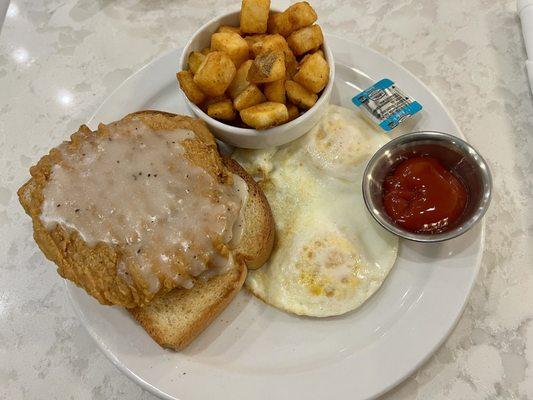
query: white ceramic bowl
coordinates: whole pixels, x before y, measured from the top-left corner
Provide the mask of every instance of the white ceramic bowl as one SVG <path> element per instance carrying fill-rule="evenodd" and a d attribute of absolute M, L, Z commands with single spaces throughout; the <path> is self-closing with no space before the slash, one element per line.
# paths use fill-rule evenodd
<path fill-rule="evenodd" d="M 335 66 L 332 54 L 325 39 L 323 49 L 330 68 L 328 84 L 322 92 L 318 100 L 313 107 L 294 120 L 276 127 L 264 130 L 259 130 L 248 128 L 241 128 L 229 125 L 211 118 L 197 106 L 191 102 L 185 97 L 186 102 L 196 116 L 204 120 L 217 138 L 231 145 L 246 148 L 263 148 L 282 145 L 296 139 L 311 129 L 314 125 L 318 123 L 328 104 L 331 96 L 335 71 Z M 239 11 L 234 11 L 215 18 L 205 24 L 196 32 L 185 46 L 181 56 L 179 66 L 181 70 L 186 69 L 188 55 L 193 51 L 200 50 L 210 45 L 210 38 L 220 25 L 239 26 Z"/>

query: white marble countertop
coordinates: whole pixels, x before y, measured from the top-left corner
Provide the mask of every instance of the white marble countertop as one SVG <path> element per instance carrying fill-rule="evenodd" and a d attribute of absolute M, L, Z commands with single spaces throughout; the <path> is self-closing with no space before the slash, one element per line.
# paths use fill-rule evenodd
<path fill-rule="evenodd" d="M 27 179 L 29 166 L 87 119 L 108 94 L 130 74 L 165 50 L 181 46 L 199 25 L 236 0 L 215 1 L 67 0 L 16 0 L 11 3 L 0 39 L 0 256 L 0 399 L 150 399 L 154 397 L 123 376 L 100 352 L 73 313 L 61 280 L 31 239 L 31 225 L 18 203 L 15 190 Z M 524 68 L 525 53 L 514 1 L 475 0 L 425 1 L 349 0 L 314 1 L 325 30 L 359 42 L 385 54 L 414 73 L 437 94 L 449 108 L 469 141 L 485 155 L 492 169 L 496 189 L 487 218 L 487 235 L 481 270 L 464 315 L 442 348 L 416 373 L 384 398 L 389 399 L 533 399 L 533 206 L 533 103 Z"/>

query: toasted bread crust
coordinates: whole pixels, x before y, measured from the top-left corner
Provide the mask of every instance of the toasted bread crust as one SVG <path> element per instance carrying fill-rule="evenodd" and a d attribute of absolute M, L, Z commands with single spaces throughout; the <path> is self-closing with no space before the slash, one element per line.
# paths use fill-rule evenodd
<path fill-rule="evenodd" d="M 163 347 L 175 350 L 180 350 L 184 348 L 191 342 L 222 312 L 235 296 L 243 285 L 247 274 L 247 269 L 245 263 L 240 263 L 229 272 L 223 275 L 217 276 L 207 281 L 197 280 L 192 289 L 176 289 L 155 299 L 146 306 L 128 309 L 130 313 L 156 342 Z"/>
<path fill-rule="evenodd" d="M 248 187 L 248 202 L 245 206 L 244 215 L 245 224 L 242 237 L 235 250 L 237 256 L 242 258 L 249 269 L 256 269 L 262 266 L 269 257 L 273 246 L 275 234 L 274 221 L 270 206 L 263 192 L 259 186 L 249 174 L 234 160 L 223 155 L 223 162 L 231 172 L 240 176 L 246 183 Z"/>

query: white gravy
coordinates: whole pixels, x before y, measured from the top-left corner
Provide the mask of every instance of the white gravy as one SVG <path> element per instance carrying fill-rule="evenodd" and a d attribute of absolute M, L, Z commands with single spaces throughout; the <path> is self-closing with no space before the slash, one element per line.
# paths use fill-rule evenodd
<path fill-rule="evenodd" d="M 189 288 L 193 285 L 192 278 L 204 273 L 211 275 L 223 272 L 232 265 L 232 253 L 220 252 L 220 245 L 234 241 L 242 229 L 240 213 L 247 196 L 246 184 L 239 176 L 233 175 L 233 186 L 221 184 L 204 170 L 192 164 L 184 155 L 183 141 L 194 138 L 194 133 L 187 130 L 155 131 L 140 121 L 135 120 L 125 124 L 115 125 L 105 137 L 95 135 L 74 151 L 66 144 L 61 145 L 62 162 L 54 167 L 48 183 L 45 188 L 41 219 L 47 229 L 53 229 L 57 224 L 77 232 L 91 247 L 101 242 L 115 246 L 119 253 L 118 273 L 126 282 L 131 284 L 130 268 L 138 268 L 147 283 L 150 291 L 157 292 L 163 280 L 171 279 L 177 286 Z"/>

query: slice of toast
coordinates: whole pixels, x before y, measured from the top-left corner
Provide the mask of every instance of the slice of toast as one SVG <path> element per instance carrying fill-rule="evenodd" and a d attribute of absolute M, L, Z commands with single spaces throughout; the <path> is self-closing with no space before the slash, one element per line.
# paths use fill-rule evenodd
<path fill-rule="evenodd" d="M 247 266 L 257 268 L 263 264 L 271 253 L 274 237 L 274 228 L 273 219 L 269 205 L 263 193 L 250 175 L 236 162 L 229 158 L 223 158 L 224 164 L 234 173 L 242 177 L 248 185 L 248 197 L 244 211 L 244 227 L 242 237 L 236 248 L 237 267 L 226 274 L 213 278 L 206 282 L 198 280 L 191 290 L 176 289 L 165 295 L 157 298 L 145 306 L 128 310 L 154 340 L 163 347 L 179 350 L 185 347 L 206 328 L 229 303 L 241 288 L 246 277 Z"/>
<path fill-rule="evenodd" d="M 163 347 L 178 350 L 183 349 L 203 331 L 225 308 L 231 301 L 242 287 L 246 277 L 247 269 L 245 263 L 241 262 L 236 264 L 235 268 L 226 274 L 214 277 L 207 281 L 197 280 L 191 289 L 176 289 L 164 295 L 157 297 L 148 304 L 142 307 L 127 309 L 130 313 L 156 342 Z"/>
<path fill-rule="evenodd" d="M 162 346 L 177 349 L 183 348 L 201 332 L 226 306 L 242 286 L 246 276 L 246 266 L 256 268 L 262 265 L 271 253 L 274 237 L 274 226 L 271 211 L 265 196 L 250 176 L 234 161 L 228 158 L 220 157 L 213 137 L 203 122 L 192 118 L 163 112 L 148 110 L 130 114 L 122 119 L 140 118 L 154 129 L 170 129 L 183 128 L 192 130 L 198 139 L 187 149 L 189 157 L 193 163 L 211 171 L 217 176 L 228 171 L 242 177 L 248 185 L 248 196 L 244 210 L 244 226 L 240 241 L 234 250 L 237 266 L 226 274 L 205 282 L 197 278 L 193 290 L 179 289 L 158 293 L 154 299 L 143 296 L 139 288 L 127 286 L 117 274 L 117 255 L 112 247 L 105 245 L 89 246 L 76 234 L 70 234 L 58 226 L 51 232 L 44 228 L 39 217 L 43 200 L 43 189 L 54 165 L 60 159 L 57 150 L 53 150 L 31 169 L 32 178 L 18 191 L 20 201 L 27 213 L 32 217 L 35 240 L 45 255 L 57 264 L 59 274 L 80 286 L 103 304 L 118 304 L 130 308 L 131 313 L 151 336 Z M 99 133 L 82 126 L 69 143 L 84 141 L 85 137 Z M 145 307 L 138 306 L 148 302 Z"/>

